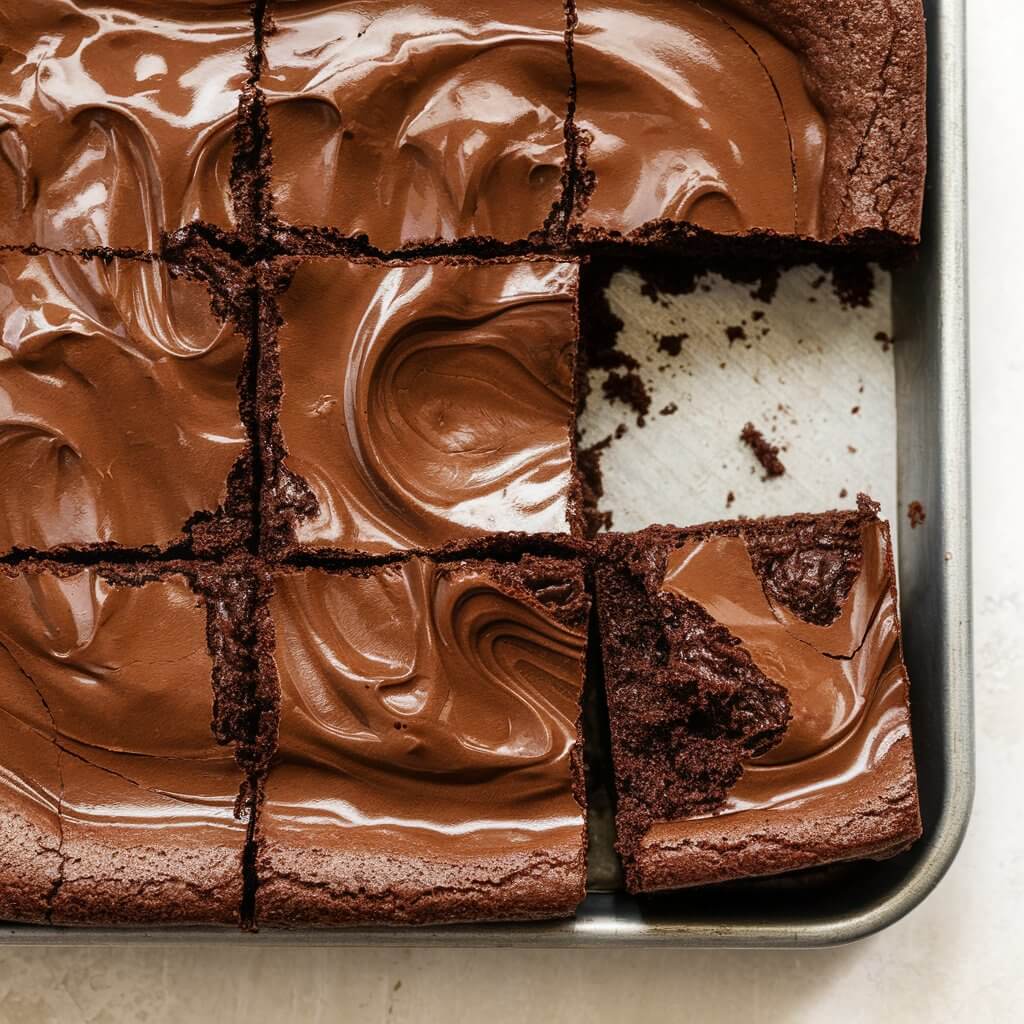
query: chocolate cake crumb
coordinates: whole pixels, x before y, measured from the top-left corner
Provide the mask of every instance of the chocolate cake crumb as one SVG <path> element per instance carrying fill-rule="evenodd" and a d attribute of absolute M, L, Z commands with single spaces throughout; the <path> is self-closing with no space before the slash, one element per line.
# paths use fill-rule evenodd
<path fill-rule="evenodd" d="M 860 405 L 854 405 L 851 409 L 851 415 L 855 415 L 859 414 L 860 410 Z"/>
<path fill-rule="evenodd" d="M 665 335 L 660 337 L 658 343 L 658 349 L 672 356 L 678 356 L 681 352 L 683 342 L 689 338 L 689 334 L 684 333 L 673 335 Z"/>
<path fill-rule="evenodd" d="M 726 500 L 726 508 L 730 508 L 735 500 L 735 493 L 731 490 L 727 493 Z"/>
<path fill-rule="evenodd" d="M 785 473 L 785 466 L 778 457 L 779 448 L 770 444 L 765 438 L 761 431 L 756 428 L 752 422 L 747 422 L 740 433 L 740 439 L 750 447 L 757 459 L 765 470 L 768 477 L 779 477 Z"/>
<path fill-rule="evenodd" d="M 883 331 L 880 331 L 875 334 L 874 339 L 882 344 L 883 352 L 888 352 L 892 345 L 893 341 L 892 337 Z"/>
<path fill-rule="evenodd" d="M 848 453 L 853 454 L 857 453 L 857 449 L 855 446 L 847 444 L 847 449 Z"/>
<path fill-rule="evenodd" d="M 661 409 L 659 414 L 663 416 L 673 415 L 679 409 L 675 402 L 671 402 Z"/>
<path fill-rule="evenodd" d="M 613 435 L 608 435 L 601 440 L 577 451 L 577 467 L 580 475 L 582 488 L 582 508 L 586 533 L 591 537 L 603 530 L 610 530 L 613 522 L 613 516 L 611 511 L 599 509 L 598 504 L 604 493 L 602 472 L 600 462 L 603 453 L 613 441 L 622 435 L 618 431 Z"/>
<path fill-rule="evenodd" d="M 644 426 L 651 406 L 651 398 L 646 386 L 641 377 L 634 371 L 619 372 L 611 370 L 601 387 L 607 401 L 620 401 L 637 413 L 637 426 Z"/>
<path fill-rule="evenodd" d="M 923 524 L 926 519 L 926 513 L 924 507 L 920 502 L 915 500 L 909 504 L 907 512 L 909 521 L 912 529 L 916 529 L 919 525 Z"/>
<path fill-rule="evenodd" d="M 848 491 L 845 487 L 840 490 L 839 495 L 839 499 L 845 499 L 848 495 Z"/>
<path fill-rule="evenodd" d="M 754 310 L 751 315 L 752 320 L 756 322 L 761 320 L 765 317 L 765 312 L 761 310 Z"/>
<path fill-rule="evenodd" d="M 734 325 L 725 327 L 725 333 L 731 345 L 738 340 L 746 340 L 747 336 L 743 326 Z"/>

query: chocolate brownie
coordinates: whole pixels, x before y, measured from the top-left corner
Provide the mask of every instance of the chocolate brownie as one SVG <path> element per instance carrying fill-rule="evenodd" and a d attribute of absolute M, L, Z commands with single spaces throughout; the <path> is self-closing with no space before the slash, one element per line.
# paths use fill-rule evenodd
<path fill-rule="evenodd" d="M 255 42 L 249 0 L 99 0 L 19 0 L 0 11 L 0 244 L 37 245 L 60 249 L 103 247 L 156 251 L 162 234 L 199 218 L 227 228 L 234 222 L 230 189 L 234 136 L 240 94 L 248 79 Z"/>
<path fill-rule="evenodd" d="M 584 896 L 585 857 L 584 792 L 578 743 L 589 604 L 580 563 L 528 557 L 517 563 L 462 561 L 440 564 L 416 556 L 395 565 L 337 572 L 314 569 L 278 575 L 269 608 L 277 643 L 268 659 L 281 685 L 279 743 L 258 821 L 256 920 L 263 925 L 431 924 L 461 921 L 534 919 L 569 915 Z"/>
<path fill-rule="evenodd" d="M 213 717 L 226 732 L 238 696 L 228 685 L 214 704 L 214 681 L 231 684 L 231 652 L 208 641 L 219 628 L 216 606 L 229 599 L 200 598 L 184 575 L 167 567 L 86 569 L 36 564 L 21 568 L 0 567 L 0 805 L 0 919 L 65 924 L 188 924 L 237 922 L 242 899 L 242 858 L 246 840 L 244 777 L 227 746 L 219 745 L 210 729 Z M 208 578 L 201 584 L 212 596 L 221 588 Z"/>
<path fill-rule="evenodd" d="M 0 446 L 0 555 L 14 549 L 47 550 L 73 545 L 166 548 L 190 536 L 199 549 L 215 549 L 241 542 L 251 531 L 252 488 L 248 439 L 240 416 L 237 384 L 245 363 L 246 341 L 234 326 L 212 313 L 208 289 L 196 281 L 171 277 L 166 266 L 155 259 L 82 260 L 58 254 L 29 255 L 0 252 Z"/>
<path fill-rule="evenodd" d="M 921 832 L 889 529 L 865 498 L 857 511 L 720 523 L 688 528 L 654 526 L 635 534 L 602 536 L 596 577 L 618 805 L 616 824 L 629 890 L 644 892 L 786 871 L 845 859 L 889 856 L 907 847 Z"/>
<path fill-rule="evenodd" d="M 264 317 L 264 378 L 259 405 L 268 456 L 262 528 L 271 548 L 374 554 L 436 549 L 501 532 L 568 535 L 579 527 L 574 463 L 578 264 L 541 258 L 467 263 L 452 259 L 386 263 L 333 258 L 286 261 L 278 270 L 293 270 L 278 299 L 280 326 Z"/>
<path fill-rule="evenodd" d="M 612 5 L 595 0 L 577 0 L 572 52 L 576 89 L 574 128 L 578 138 L 575 230 L 580 238 L 628 236 L 641 243 L 686 236 L 683 221 L 724 235 L 759 231 L 844 242 L 861 233 L 905 243 L 918 240 L 925 168 L 925 42 L 922 0 L 699 0 L 630 0 Z"/>
<path fill-rule="evenodd" d="M 294 224 L 332 227 L 345 236 L 365 235 L 379 249 L 477 236 L 509 243 L 544 236 L 544 227 L 562 220 L 565 125 L 571 83 L 564 39 L 567 22 L 561 0 L 536 0 L 515 4 L 471 4 L 448 0 L 284 0 L 271 5 L 261 86 L 267 98 L 273 157 L 271 181 L 277 217 Z"/>

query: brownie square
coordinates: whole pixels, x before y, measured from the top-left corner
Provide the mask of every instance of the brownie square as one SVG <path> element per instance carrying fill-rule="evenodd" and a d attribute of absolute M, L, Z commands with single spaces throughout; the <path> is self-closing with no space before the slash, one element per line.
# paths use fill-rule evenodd
<path fill-rule="evenodd" d="M 921 832 L 890 535 L 873 505 L 864 501 L 859 510 L 682 528 L 654 526 L 635 534 L 609 534 L 602 538 L 596 578 L 618 806 L 616 824 L 629 890 L 644 892 L 779 872 L 853 858 L 883 858 L 905 849 Z"/>
<path fill-rule="evenodd" d="M 579 519 L 574 469 L 578 264 L 545 259 L 466 263 L 443 259 L 396 263 L 320 258 L 301 261 L 280 299 L 276 345 L 266 340 L 263 351 L 279 354 L 280 389 L 271 359 L 262 386 L 260 418 L 279 401 L 279 434 L 272 448 L 263 527 L 286 547 L 379 554 L 464 544 L 497 531 L 567 535 Z"/>
<path fill-rule="evenodd" d="M 127 582 L 101 570 L 35 566 L 20 570 L 0 568 L 0 800 L 0 920 L 62 924 L 184 924 L 237 922 L 242 898 L 242 858 L 247 825 L 234 815 L 242 777 L 229 748 L 218 745 L 211 730 L 214 666 L 208 649 L 207 616 L 202 603 L 181 574 L 141 575 Z"/>
<path fill-rule="evenodd" d="M 627 0 L 613 5 L 594 0 L 579 0 L 572 44 L 577 88 L 575 124 L 580 134 L 577 228 L 585 235 L 633 234 L 637 241 L 671 238 L 686 222 L 727 236 L 759 230 L 834 242 L 868 230 L 907 244 L 919 238 L 925 164 L 925 35 L 921 0 L 839 0 L 825 5 L 813 0 Z"/>
<path fill-rule="evenodd" d="M 208 2 L 132 0 L 19 0 L 0 11 L 0 244 L 35 244 L 55 248 L 114 247 L 156 251 L 162 231 L 172 231 L 198 218 L 226 228 L 233 223 L 230 184 L 233 138 L 240 93 L 249 75 L 247 63 L 255 36 L 248 0 Z"/>
<path fill-rule="evenodd" d="M 579 726 L 589 604 L 579 562 L 526 557 L 517 565 L 474 560 L 441 564 L 417 556 L 397 564 L 341 573 L 314 569 L 279 576 L 269 609 L 276 636 L 271 665 L 281 685 L 279 743 L 258 822 L 256 920 L 265 925 L 429 924 L 462 921 L 534 919 L 569 915 L 584 895 L 585 853 L 584 801 Z"/>
<path fill-rule="evenodd" d="M 570 76 L 564 37 L 567 20 L 560 0 L 537 0 L 516 4 L 468 4 L 453 0 L 300 0 L 274 5 L 261 85 L 268 99 L 273 158 L 271 181 L 277 217 L 293 224 L 327 226 L 347 236 L 365 234 L 379 249 L 390 250 L 404 245 L 478 236 L 509 242 L 525 240 L 558 215 L 561 200 Z"/>
<path fill-rule="evenodd" d="M 242 371 L 247 341 L 213 314 L 207 288 L 187 279 L 172 279 L 163 264 L 138 260 L 84 261 L 57 254 L 30 256 L 8 252 L 0 260 L 0 555 L 14 548 L 44 550 L 66 546 L 113 545 L 166 547 L 190 534 L 197 546 L 214 548 L 238 542 L 249 533 L 250 489 L 247 436 L 240 418 L 236 381 Z"/>

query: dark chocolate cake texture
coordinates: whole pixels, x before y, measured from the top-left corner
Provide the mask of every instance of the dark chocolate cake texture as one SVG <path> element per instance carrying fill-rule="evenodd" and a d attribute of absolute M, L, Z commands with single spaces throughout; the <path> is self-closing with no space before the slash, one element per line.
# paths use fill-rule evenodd
<path fill-rule="evenodd" d="M 585 352 L 579 351 L 579 279 L 588 255 L 625 241 L 634 253 L 671 247 L 699 259 L 714 239 L 808 239 L 877 252 L 918 239 L 924 163 L 924 24 L 919 0 L 747 0 L 458 6 L 449 0 L 115 0 L 26 0 L 0 13 L 0 807 L 0 920 L 75 924 L 395 925 L 569 915 L 584 894 L 584 803 L 578 728 L 589 602 L 577 550 L 585 550 L 574 422 Z M 598 544 L 597 581 L 619 802 L 619 843 L 631 889 L 647 891 L 898 851 L 919 831 L 888 531 L 867 511 L 611 536 Z"/>
<path fill-rule="evenodd" d="M 890 537 L 871 505 L 863 503 L 859 511 L 724 523 L 684 529 L 665 527 L 602 537 L 596 576 L 618 804 L 618 843 L 630 891 L 644 892 L 779 872 L 852 858 L 889 856 L 907 847 L 921 832 Z"/>

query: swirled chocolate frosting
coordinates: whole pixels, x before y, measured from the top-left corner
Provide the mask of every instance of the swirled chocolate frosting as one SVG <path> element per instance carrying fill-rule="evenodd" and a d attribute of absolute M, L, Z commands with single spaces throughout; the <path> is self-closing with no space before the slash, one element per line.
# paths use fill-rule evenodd
<path fill-rule="evenodd" d="M 160 263 L 124 260 L 82 262 L 65 256 L 28 256 L 0 253 L 0 553 L 15 547 L 38 549 L 87 544 L 165 545 L 180 538 L 187 521 L 198 511 L 214 511 L 227 499 L 228 475 L 245 448 L 236 383 L 244 355 L 244 340 L 212 314 L 207 289 L 188 280 L 172 280 Z"/>
<path fill-rule="evenodd" d="M 294 0 L 276 5 L 261 84 L 268 98 L 273 151 L 272 183 L 277 215 L 296 224 L 333 226 L 348 234 L 365 233 L 378 248 L 391 249 L 406 243 L 480 235 L 513 242 L 542 229 L 560 195 L 570 77 L 564 42 L 565 18 L 561 2 L 476 5 L 450 0 L 333 2 Z"/>
<path fill-rule="evenodd" d="M 101 2 L 74 0 L 19 0 L 0 11 L 0 243 L 35 244 L 56 248 L 100 246 L 157 250 L 161 232 L 173 230 L 197 218 L 227 227 L 233 222 L 229 185 L 238 96 L 247 77 L 246 58 L 253 44 L 252 21 L 247 0 L 121 0 Z"/>
<path fill-rule="evenodd" d="M 234 921 L 241 901 L 241 856 L 246 827 L 233 816 L 240 779 L 230 749 L 218 746 L 211 732 L 212 685 L 204 609 L 182 576 L 171 576 L 137 586 L 115 586 L 90 569 L 58 576 L 48 571 L 0 571 L 0 838 L 5 853 L 0 869 L 0 919 L 98 923 Z"/>
<path fill-rule="evenodd" d="M 281 300 L 280 363 L 283 392 L 280 420 L 288 471 L 305 480 L 317 505 L 315 514 L 296 520 L 295 536 L 302 545 L 379 553 L 402 549 L 436 547 L 498 531 L 567 533 L 571 508 L 577 265 L 544 260 L 467 265 L 426 262 L 390 266 L 323 259 L 304 262 Z"/>
<path fill-rule="evenodd" d="M 440 565 L 417 557 L 396 566 L 337 574 L 315 571 L 279 577 L 270 607 L 277 635 L 274 658 L 281 690 L 279 751 L 268 780 L 261 820 L 259 921 L 288 920 L 297 899 L 307 920 L 342 923 L 349 919 L 403 921 L 549 915 L 570 910 L 583 895 L 583 812 L 574 794 L 580 783 L 575 749 L 586 637 L 585 602 L 580 567 L 564 563 L 559 588 L 572 592 L 576 612 L 547 607 L 531 588 L 543 591 L 552 568 L 541 560 L 521 568 L 482 563 Z"/>
<path fill-rule="evenodd" d="M 828 131 L 804 84 L 800 59 L 770 32 L 727 7 L 704 0 L 632 0 L 626 4 L 580 3 L 573 47 L 577 86 L 576 124 L 583 132 L 583 156 L 592 187 L 578 222 L 584 227 L 624 233 L 659 220 L 686 221 L 716 232 L 738 233 L 757 228 L 788 234 L 816 235 Z"/>

